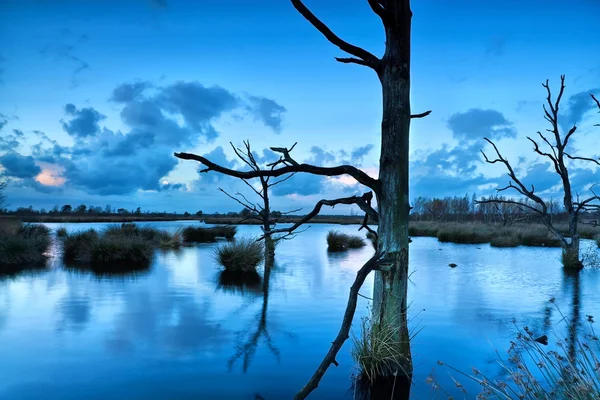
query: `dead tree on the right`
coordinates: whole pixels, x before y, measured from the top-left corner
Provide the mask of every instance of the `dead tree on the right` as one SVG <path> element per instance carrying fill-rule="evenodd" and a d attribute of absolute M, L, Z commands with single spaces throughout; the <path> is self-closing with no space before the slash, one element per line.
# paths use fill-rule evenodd
<path fill-rule="evenodd" d="M 573 125 L 565 135 L 561 134 L 559 119 L 559 109 L 565 86 L 565 76 L 561 75 L 560 91 L 554 100 L 548 80 L 542 84 L 547 93 L 546 103 L 543 107 L 545 116 L 551 127 L 546 129 L 546 135 L 540 131 L 536 132 L 546 148 L 540 147 L 541 142 L 528 137 L 526 138 L 532 142 L 534 152 L 550 160 L 555 171 L 559 175 L 564 192 L 563 203 L 565 211 L 568 215 L 568 231 L 566 235 L 559 231 L 553 223 L 548 205 L 535 191 L 535 186 L 528 187 L 517 177 L 514 170 L 508 160 L 502 156 L 496 145 L 489 138 L 484 139 L 493 146 L 497 158 L 491 159 L 482 151 L 485 161 L 491 164 L 498 163 L 503 163 L 507 169 L 511 180 L 507 186 L 496 190 L 500 192 L 511 189 L 530 200 L 529 202 L 511 199 L 489 199 L 480 201 L 480 203 L 496 203 L 513 204 L 523 210 L 537 215 L 542 223 L 561 241 L 563 252 L 563 264 L 565 268 L 576 269 L 583 269 L 583 263 L 580 257 L 580 240 L 578 228 L 580 214 L 587 211 L 600 210 L 600 196 L 594 190 L 594 184 L 589 190 L 592 196 L 582 199 L 578 193 L 574 194 L 566 162 L 573 161 L 592 163 L 600 166 L 600 159 L 572 155 L 567 150 L 569 141 L 577 130 L 577 126 Z M 591 94 L 591 99 L 600 111 L 600 102 Z"/>

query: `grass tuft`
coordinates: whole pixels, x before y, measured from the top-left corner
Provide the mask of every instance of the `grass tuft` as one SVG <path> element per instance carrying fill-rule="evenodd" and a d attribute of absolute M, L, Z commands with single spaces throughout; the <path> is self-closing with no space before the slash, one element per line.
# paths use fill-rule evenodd
<path fill-rule="evenodd" d="M 366 245 L 365 240 L 359 236 L 346 234 L 335 230 L 328 231 L 326 238 L 327 242 L 329 251 L 344 251 L 348 249 L 352 249 L 361 248 Z"/>
<path fill-rule="evenodd" d="M 246 273 L 255 271 L 264 258 L 262 243 L 250 238 L 244 238 L 224 243 L 216 248 L 215 253 L 215 258 L 219 264 L 223 266 L 227 271 L 241 273 Z"/>
<path fill-rule="evenodd" d="M 206 228 L 202 227 L 196 227 L 188 226 L 181 231 L 184 242 L 207 243 L 216 242 L 218 237 L 223 238 L 228 240 L 232 240 L 237 232 L 237 226 L 218 226 Z"/>
<path fill-rule="evenodd" d="M 352 334 L 353 346 L 350 353 L 357 364 L 361 373 L 369 382 L 374 383 L 378 377 L 383 376 L 390 371 L 397 371 L 401 370 L 400 356 L 398 353 L 399 344 L 394 331 L 389 324 L 374 322 L 369 317 L 363 317 L 361 323 L 361 332 L 359 336 Z"/>
<path fill-rule="evenodd" d="M 56 230 L 56 236 L 59 237 L 63 237 L 67 236 L 68 232 L 66 228 L 65 227 L 61 227 Z"/>
<path fill-rule="evenodd" d="M 600 234 L 598 234 L 594 236 L 594 240 L 595 240 L 598 247 L 600 248 Z"/>

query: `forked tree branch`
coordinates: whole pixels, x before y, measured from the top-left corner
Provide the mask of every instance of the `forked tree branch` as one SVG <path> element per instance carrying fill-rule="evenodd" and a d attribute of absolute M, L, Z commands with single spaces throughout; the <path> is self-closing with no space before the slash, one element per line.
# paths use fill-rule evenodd
<path fill-rule="evenodd" d="M 379 189 L 380 185 L 377 179 L 372 178 L 363 171 L 351 165 L 344 165 L 332 167 L 321 167 L 304 163 L 301 164 L 292 159 L 289 153 L 291 149 L 272 147 L 271 150 L 282 153 L 282 158 L 277 162 L 270 164 L 272 168 L 269 170 L 254 169 L 250 171 L 240 171 L 221 166 L 213 162 L 202 156 L 190 153 L 174 153 L 175 157 L 185 160 L 196 160 L 207 167 L 199 171 L 201 172 L 215 171 L 226 175 L 241 179 L 251 179 L 261 177 L 277 177 L 292 173 L 303 172 L 321 176 L 331 176 L 350 175 L 360 183 L 372 189 L 375 193 L 379 193 Z M 283 167 L 273 168 L 279 164 L 283 164 Z"/>
<path fill-rule="evenodd" d="M 361 196 L 355 196 L 330 200 L 324 199 L 320 200 L 315 206 L 312 211 L 288 228 L 281 228 L 272 230 L 270 234 L 277 234 L 282 233 L 287 234 L 291 234 L 300 227 L 308 222 L 318 214 L 323 206 L 328 206 L 333 207 L 340 204 L 350 205 L 355 204 L 359 206 L 374 222 L 378 222 L 378 212 L 369 205 L 373 195 L 371 191 Z"/>
<path fill-rule="evenodd" d="M 343 40 L 338 36 L 308 9 L 301 0 L 291 0 L 291 2 L 298 12 L 320 32 L 330 42 L 345 52 L 363 61 L 358 64 L 368 66 L 376 70 L 377 70 L 381 61 L 380 59 L 368 51 L 364 49 L 349 43 Z M 356 63 L 356 61 L 350 61 Z"/>
<path fill-rule="evenodd" d="M 356 308 L 359 291 L 369 273 L 377 268 L 384 256 L 384 253 L 377 253 L 371 258 L 358 271 L 354 282 L 351 287 L 349 296 L 341 327 L 329 350 L 316 371 L 305 386 L 295 395 L 294 400 L 303 400 L 314 390 L 318 387 L 320 381 L 331 364 L 337 365 L 336 356 L 346 340 L 349 338 L 349 334 Z"/>

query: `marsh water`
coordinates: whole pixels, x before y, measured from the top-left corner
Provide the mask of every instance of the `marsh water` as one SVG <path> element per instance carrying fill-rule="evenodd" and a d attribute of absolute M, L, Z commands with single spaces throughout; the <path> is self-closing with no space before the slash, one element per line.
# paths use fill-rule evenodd
<path fill-rule="evenodd" d="M 354 233 L 358 227 L 314 224 L 305 232 L 279 245 L 266 292 L 262 283 L 242 288 L 224 284 L 213 258 L 215 244 L 204 244 L 175 251 L 157 252 L 149 271 L 131 275 L 99 276 L 90 272 L 66 269 L 56 255 L 52 257 L 47 270 L 0 278 L 0 399 L 218 399 L 288 399 L 307 382 L 337 334 L 355 273 L 374 252 L 370 246 L 344 253 L 328 253 L 324 237 L 330 228 Z M 549 332 L 551 324 L 561 330 L 563 325 L 576 324 L 584 331 L 586 314 L 600 315 L 600 270 L 583 270 L 578 276 L 566 275 L 561 268 L 558 249 L 522 247 L 502 250 L 485 245 L 463 245 L 440 243 L 434 238 L 414 238 L 410 248 L 410 326 L 417 334 L 412 345 L 415 370 L 411 399 L 448 398 L 441 390 L 433 390 L 426 380 L 432 372 L 436 382 L 451 394 L 460 394 L 440 360 L 469 373 L 473 366 L 493 377 L 501 373 L 495 352 L 504 353 L 515 334 L 515 326 L 527 326 L 541 335 Z M 338 355 L 339 367 L 331 367 L 311 399 L 353 399 L 352 377 L 356 369 L 350 355 L 350 339 Z M 362 289 L 354 325 L 356 334 L 361 316 L 368 315 L 373 279 L 370 275 Z M 107 224 L 46 224 L 53 229 L 64 226 L 69 232 Z M 194 222 L 145 223 L 172 231 Z M 238 236 L 258 236 L 259 226 L 239 226 Z M 478 385 L 462 379 L 471 399 L 478 393 Z M 564 322 L 555 305 L 567 318 Z"/>

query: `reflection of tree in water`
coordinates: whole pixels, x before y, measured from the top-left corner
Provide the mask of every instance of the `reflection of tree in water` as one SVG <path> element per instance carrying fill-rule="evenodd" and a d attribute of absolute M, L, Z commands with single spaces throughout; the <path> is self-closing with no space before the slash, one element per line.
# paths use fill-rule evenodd
<path fill-rule="evenodd" d="M 236 362 L 241 359 L 243 372 L 247 371 L 254 356 L 259 343 L 263 338 L 266 345 L 279 363 L 280 359 L 280 351 L 273 343 L 267 322 L 268 308 L 269 289 L 271 273 L 274 265 L 274 261 L 272 257 L 267 257 L 265 260 L 263 283 L 263 300 L 261 309 L 257 316 L 257 324 L 256 329 L 244 331 L 238 339 L 235 349 L 235 354 L 229 359 L 228 364 L 230 371 Z M 246 337 L 245 332 L 248 332 Z"/>
<path fill-rule="evenodd" d="M 569 317 L 565 316 L 565 317 L 568 322 L 568 354 L 571 359 L 575 359 L 578 339 L 578 334 L 580 322 L 581 291 L 580 276 L 580 271 L 572 271 L 564 268 L 563 290 L 568 290 L 568 286 L 570 286 L 571 294 L 571 311 Z"/>

